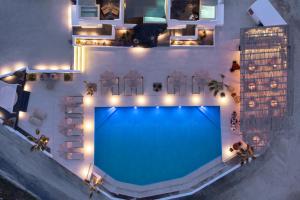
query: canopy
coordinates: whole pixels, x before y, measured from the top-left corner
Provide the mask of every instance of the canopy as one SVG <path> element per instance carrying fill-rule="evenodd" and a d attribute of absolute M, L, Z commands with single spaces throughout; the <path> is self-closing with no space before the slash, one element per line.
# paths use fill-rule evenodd
<path fill-rule="evenodd" d="M 17 101 L 17 84 L 9 84 L 4 82 L 0 80 L 0 107 L 1 107 L 9 112 L 13 113 L 13 108 L 15 104 Z"/>

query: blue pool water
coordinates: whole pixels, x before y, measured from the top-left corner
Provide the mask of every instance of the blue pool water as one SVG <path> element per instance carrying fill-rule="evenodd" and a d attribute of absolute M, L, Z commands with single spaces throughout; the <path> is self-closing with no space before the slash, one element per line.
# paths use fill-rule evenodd
<path fill-rule="evenodd" d="M 140 107 L 136 108 L 132 107 L 122 107 L 104 108 L 100 107 L 95 109 L 95 146 L 94 161 L 95 165 L 113 178 L 119 181 L 139 185 L 145 185 L 182 177 L 190 173 L 221 155 L 220 107 Z"/>

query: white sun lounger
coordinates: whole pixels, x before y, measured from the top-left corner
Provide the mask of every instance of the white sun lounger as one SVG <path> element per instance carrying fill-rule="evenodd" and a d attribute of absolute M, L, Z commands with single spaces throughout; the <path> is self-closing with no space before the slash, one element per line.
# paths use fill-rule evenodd
<path fill-rule="evenodd" d="M 65 154 L 65 158 L 69 160 L 83 160 L 84 158 L 84 154 L 83 153 L 75 152 L 69 152 Z"/>
<path fill-rule="evenodd" d="M 82 136 L 83 134 L 83 130 L 78 128 L 75 128 L 71 129 L 67 129 L 65 133 L 67 136 Z"/>
<path fill-rule="evenodd" d="M 83 142 L 79 140 L 80 141 L 65 141 L 63 145 L 64 147 L 68 149 L 75 148 L 82 148 L 83 146 Z"/>
<path fill-rule="evenodd" d="M 78 124 L 83 124 L 83 118 L 81 117 L 77 118 L 69 117 L 71 116 L 67 117 L 66 116 L 65 121 L 67 125 Z"/>
<path fill-rule="evenodd" d="M 71 106 L 67 106 L 65 109 L 65 112 L 68 114 L 83 114 L 83 107 L 81 106 L 74 106 L 76 107 Z"/>
<path fill-rule="evenodd" d="M 83 96 L 68 96 L 64 98 L 64 101 L 65 105 L 83 104 Z"/>

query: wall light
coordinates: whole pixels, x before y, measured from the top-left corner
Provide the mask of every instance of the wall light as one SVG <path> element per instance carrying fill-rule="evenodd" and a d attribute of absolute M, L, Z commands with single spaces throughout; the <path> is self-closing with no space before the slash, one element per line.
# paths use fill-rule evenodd
<path fill-rule="evenodd" d="M 90 107 L 88 106 L 92 106 L 94 102 L 94 98 L 91 96 L 85 96 L 84 99 L 84 105 Z"/>
<path fill-rule="evenodd" d="M 79 173 L 80 177 L 84 179 L 85 177 L 86 179 L 86 175 L 87 176 L 89 172 L 89 168 L 91 167 L 88 166 L 82 166 L 80 169 Z"/>
<path fill-rule="evenodd" d="M 18 116 L 20 120 L 21 119 L 22 120 L 26 118 L 26 113 L 21 111 L 20 111 Z"/>
<path fill-rule="evenodd" d="M 147 103 L 147 100 L 145 96 L 141 95 L 139 96 L 137 96 L 136 99 L 136 103 L 141 106 L 144 105 L 148 104 Z"/>
<path fill-rule="evenodd" d="M 26 85 L 25 83 L 24 90 L 30 92 L 31 92 L 31 88 L 32 90 L 31 86 L 30 84 L 29 86 L 28 82 Z"/>
<path fill-rule="evenodd" d="M 172 95 L 167 95 L 165 96 L 164 96 L 163 100 L 164 104 L 169 105 L 171 105 L 175 103 L 175 97 Z"/>
<path fill-rule="evenodd" d="M 120 97 L 115 95 L 112 95 L 109 100 L 109 102 L 111 105 L 115 105 L 120 103 Z"/>
<path fill-rule="evenodd" d="M 135 48 L 130 48 L 129 51 L 132 55 L 133 54 L 134 57 L 141 58 L 145 56 L 150 50 L 147 48 L 137 47 L 133 47 Z"/>
<path fill-rule="evenodd" d="M 228 103 L 228 97 L 226 96 L 222 97 L 218 97 L 218 100 L 219 104 L 224 106 L 225 105 Z"/>
<path fill-rule="evenodd" d="M 191 103 L 195 105 L 199 105 L 201 103 L 201 99 L 200 95 L 194 94 L 190 97 L 190 99 Z"/>
<path fill-rule="evenodd" d="M 84 149 L 84 153 L 87 155 L 91 155 L 92 154 L 94 150 L 94 146 L 92 144 L 88 143 L 89 144 L 85 144 Z"/>
<path fill-rule="evenodd" d="M 92 132 L 93 128 L 93 124 L 92 120 L 86 120 L 84 123 L 84 132 Z"/>

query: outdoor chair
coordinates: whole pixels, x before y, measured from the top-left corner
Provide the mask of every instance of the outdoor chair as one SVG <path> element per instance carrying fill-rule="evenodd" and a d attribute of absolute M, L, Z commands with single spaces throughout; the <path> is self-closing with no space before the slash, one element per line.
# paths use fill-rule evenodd
<path fill-rule="evenodd" d="M 68 129 L 66 129 L 65 132 L 64 132 L 66 136 L 83 136 L 83 130 L 78 128 L 72 128 L 74 129 L 70 128 Z"/>
<path fill-rule="evenodd" d="M 76 141 L 66 141 L 62 144 L 62 148 L 63 147 L 67 149 L 74 148 L 82 148 L 83 146 L 83 142 L 80 140 Z"/>
<path fill-rule="evenodd" d="M 124 95 L 129 96 L 136 95 L 140 95 L 144 94 L 144 79 L 142 75 L 138 72 L 135 70 L 130 70 L 128 74 L 124 76 Z"/>
<path fill-rule="evenodd" d="M 84 154 L 79 152 L 69 152 L 65 153 L 65 158 L 68 160 L 83 160 L 84 158 Z"/>
<path fill-rule="evenodd" d="M 192 94 L 200 94 L 205 92 L 205 87 L 207 87 L 210 80 L 211 79 L 209 73 L 205 71 L 201 71 L 194 73 L 194 75 L 192 77 Z"/>
<path fill-rule="evenodd" d="M 119 77 L 114 74 L 114 73 L 109 71 L 105 71 L 104 73 L 100 75 L 100 86 L 101 94 L 104 95 L 108 95 L 106 94 L 111 93 L 113 95 L 119 95 L 120 93 L 120 84 Z"/>
<path fill-rule="evenodd" d="M 174 71 L 171 75 L 167 76 L 167 93 L 170 94 L 179 94 L 180 96 L 184 96 L 186 94 L 187 82 L 187 78 L 182 72 Z"/>
<path fill-rule="evenodd" d="M 83 114 L 83 107 L 81 106 L 66 106 L 65 109 L 65 113 L 68 114 Z"/>
<path fill-rule="evenodd" d="M 68 97 L 64 97 L 64 105 L 70 106 L 74 105 L 72 106 L 83 104 L 83 96 L 66 96 Z"/>

